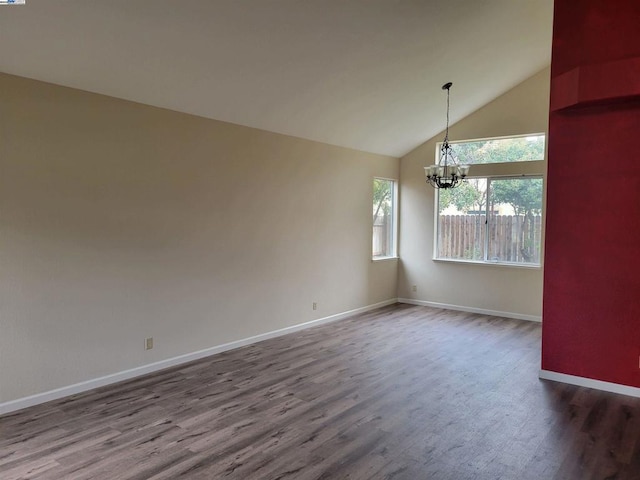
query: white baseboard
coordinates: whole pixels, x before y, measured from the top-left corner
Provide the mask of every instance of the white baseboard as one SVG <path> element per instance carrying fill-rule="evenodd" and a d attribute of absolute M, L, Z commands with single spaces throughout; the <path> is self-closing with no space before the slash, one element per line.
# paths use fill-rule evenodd
<path fill-rule="evenodd" d="M 402 303 L 446 309 L 451 310 L 462 311 L 487 315 L 503 317 L 530 321 L 541 322 L 541 316 L 521 314 L 519 313 L 499 311 L 476 308 L 449 304 L 404 298 L 397 298 L 398 303 Z"/>
<path fill-rule="evenodd" d="M 539 378 L 589 388 L 635 397 L 640 397 L 640 388 L 598 380 L 550 371 L 541 369 L 539 373 Z"/>
<path fill-rule="evenodd" d="M 396 298 L 385 301 L 318 319 L 231 342 L 134 368 L 82 382 L 41 393 L 3 403 L 0 403 L 0 415 L 16 411 L 25 408 L 111 384 L 130 379 L 226 351 L 316 326 L 343 319 L 354 315 L 397 303 Z"/>

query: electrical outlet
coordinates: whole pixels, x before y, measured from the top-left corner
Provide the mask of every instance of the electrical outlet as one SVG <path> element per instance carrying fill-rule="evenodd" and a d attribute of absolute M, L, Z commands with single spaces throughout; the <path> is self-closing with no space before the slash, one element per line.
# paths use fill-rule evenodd
<path fill-rule="evenodd" d="M 417 285 L 413 285 L 412 288 L 412 292 L 417 292 Z"/>
<path fill-rule="evenodd" d="M 312 307 L 313 310 L 317 310 L 317 303 L 315 302 L 313 302 Z"/>
<path fill-rule="evenodd" d="M 148 350 L 153 349 L 153 337 L 150 337 L 145 339 L 145 350 Z"/>

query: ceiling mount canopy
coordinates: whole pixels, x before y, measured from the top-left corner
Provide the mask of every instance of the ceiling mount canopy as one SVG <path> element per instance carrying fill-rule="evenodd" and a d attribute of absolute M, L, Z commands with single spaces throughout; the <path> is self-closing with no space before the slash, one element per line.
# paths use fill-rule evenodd
<path fill-rule="evenodd" d="M 449 142 L 449 121 L 450 99 L 450 90 L 452 86 L 452 82 L 448 82 L 442 86 L 442 89 L 447 91 L 446 127 L 444 140 L 441 147 L 437 164 L 425 167 L 426 182 L 435 188 L 442 189 L 455 188 L 465 178 L 469 170 L 469 166 L 465 165 L 458 165 Z"/>

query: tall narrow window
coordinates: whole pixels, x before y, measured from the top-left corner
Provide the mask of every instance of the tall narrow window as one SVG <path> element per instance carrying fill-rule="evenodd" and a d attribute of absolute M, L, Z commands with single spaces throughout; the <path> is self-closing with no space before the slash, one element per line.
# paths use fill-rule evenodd
<path fill-rule="evenodd" d="M 396 210 L 397 200 L 397 184 L 395 180 L 378 178 L 374 178 L 373 183 L 373 225 L 372 248 L 372 255 L 373 259 L 378 259 L 396 257 L 396 220 L 397 214 Z"/>

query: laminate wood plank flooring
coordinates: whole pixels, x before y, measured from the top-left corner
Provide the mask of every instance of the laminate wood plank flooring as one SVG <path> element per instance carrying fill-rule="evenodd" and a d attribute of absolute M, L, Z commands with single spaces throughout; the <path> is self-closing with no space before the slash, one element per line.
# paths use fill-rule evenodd
<path fill-rule="evenodd" d="M 640 480 L 640 399 L 537 379 L 540 362 L 540 324 L 502 318 L 409 305 L 394 305 L 332 323 L 233 350 L 146 376 L 54 401 L 0 417 L 0 479 L 83 480 L 247 479 L 270 480 L 372 479 L 501 480 Z"/>

